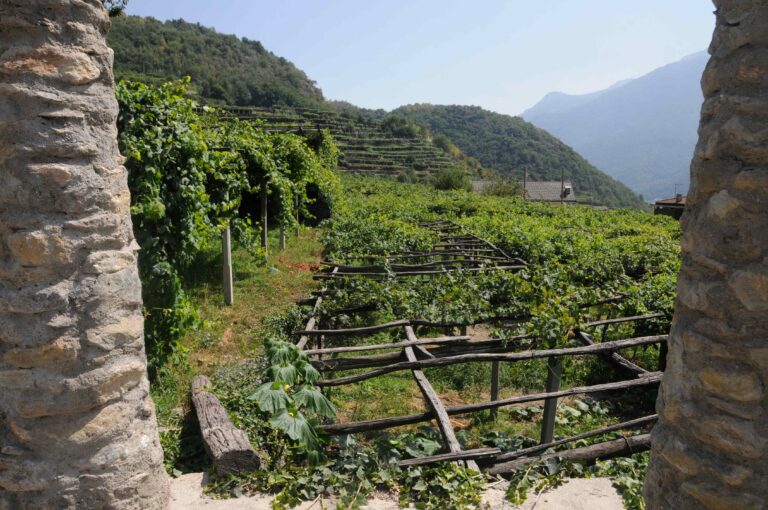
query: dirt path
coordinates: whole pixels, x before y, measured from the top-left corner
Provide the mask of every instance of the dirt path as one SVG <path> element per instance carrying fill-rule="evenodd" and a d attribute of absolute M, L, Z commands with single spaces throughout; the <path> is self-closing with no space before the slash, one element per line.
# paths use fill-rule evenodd
<path fill-rule="evenodd" d="M 483 497 L 483 501 L 487 508 L 494 510 L 624 510 L 621 498 L 607 478 L 594 478 L 590 479 L 571 479 L 561 486 L 538 496 L 531 494 L 525 504 L 519 507 L 515 507 L 505 500 L 506 482 L 490 485 Z M 203 495 L 202 490 L 205 481 L 203 473 L 192 473 L 173 480 L 171 486 L 171 501 L 169 510 L 271 510 L 270 496 L 257 496 L 223 500 L 219 500 Z M 365 508 L 369 510 L 395 510 L 399 508 L 396 499 L 390 495 L 381 494 L 371 499 Z M 296 508 L 300 510 L 319 510 L 335 507 L 326 501 L 323 508 L 319 501 L 305 503 Z"/>

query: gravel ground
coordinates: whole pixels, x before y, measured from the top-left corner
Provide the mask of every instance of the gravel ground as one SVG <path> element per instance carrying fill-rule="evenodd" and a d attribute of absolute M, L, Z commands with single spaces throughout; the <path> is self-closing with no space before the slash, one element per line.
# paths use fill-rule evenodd
<path fill-rule="evenodd" d="M 507 502 L 504 497 L 507 486 L 506 482 L 491 484 L 484 494 L 483 501 L 491 510 L 624 510 L 621 498 L 607 478 L 592 478 L 590 479 L 572 479 L 552 491 L 545 492 L 540 495 L 531 494 L 523 506 L 516 507 Z M 171 501 L 169 510 L 271 510 L 269 496 L 254 496 L 223 500 L 212 499 L 202 493 L 206 478 L 203 473 L 192 473 L 173 480 L 171 486 Z M 387 494 L 375 494 L 365 508 L 371 510 L 395 510 L 399 508 L 395 497 Z M 318 510 L 336 508 L 330 501 L 305 502 L 297 510 Z"/>

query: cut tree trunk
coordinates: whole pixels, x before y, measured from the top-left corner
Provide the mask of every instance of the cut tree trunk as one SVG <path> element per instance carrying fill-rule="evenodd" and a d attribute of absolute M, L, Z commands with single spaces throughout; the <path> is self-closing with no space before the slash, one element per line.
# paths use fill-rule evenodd
<path fill-rule="evenodd" d="M 246 433 L 233 425 L 228 416 L 226 410 L 215 395 L 207 389 L 212 386 L 210 380 L 204 376 L 198 376 L 193 379 L 191 390 L 191 396 L 200 427 L 205 448 L 213 463 L 216 474 L 220 476 L 244 472 L 255 471 L 261 466 L 260 458 L 252 447 Z"/>

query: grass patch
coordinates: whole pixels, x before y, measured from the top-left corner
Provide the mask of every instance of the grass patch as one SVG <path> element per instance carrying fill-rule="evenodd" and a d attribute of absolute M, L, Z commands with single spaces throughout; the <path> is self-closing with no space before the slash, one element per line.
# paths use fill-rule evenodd
<path fill-rule="evenodd" d="M 200 314 L 202 326 L 186 335 L 182 342 L 183 351 L 159 371 L 157 379 L 153 381 L 151 390 L 156 406 L 167 470 L 173 473 L 205 470 L 206 462 L 194 416 L 190 411 L 189 387 L 194 376 L 200 374 L 211 375 L 221 366 L 234 364 L 260 355 L 270 318 L 294 308 L 297 300 L 305 296 L 318 285 L 311 278 L 320 260 L 322 250 L 317 229 L 304 229 L 299 237 L 288 236 L 286 250 L 278 251 L 277 232 L 269 232 L 270 255 L 266 263 L 261 258 L 238 246 L 233 248 L 234 303 L 231 307 L 224 304 L 222 277 L 222 256 L 220 250 L 212 250 L 203 254 L 193 266 L 195 271 L 184 275 L 190 298 Z"/>

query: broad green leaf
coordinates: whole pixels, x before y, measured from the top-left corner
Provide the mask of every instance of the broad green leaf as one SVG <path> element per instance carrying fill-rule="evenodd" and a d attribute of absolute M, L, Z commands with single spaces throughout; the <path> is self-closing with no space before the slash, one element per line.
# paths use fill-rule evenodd
<path fill-rule="evenodd" d="M 263 412 L 274 413 L 286 409 L 291 403 L 291 399 L 288 394 L 284 391 L 284 385 L 274 382 L 262 384 L 248 399 L 254 400 Z"/>
<path fill-rule="evenodd" d="M 319 415 L 329 418 L 335 418 L 336 414 L 336 410 L 332 403 L 318 390 L 310 386 L 305 385 L 293 395 L 293 397 L 297 404 L 313 411 Z"/>

